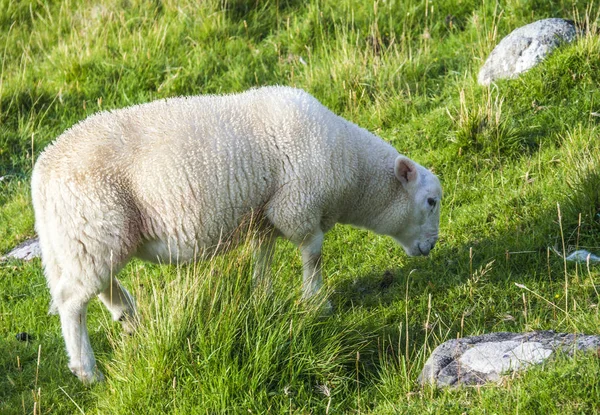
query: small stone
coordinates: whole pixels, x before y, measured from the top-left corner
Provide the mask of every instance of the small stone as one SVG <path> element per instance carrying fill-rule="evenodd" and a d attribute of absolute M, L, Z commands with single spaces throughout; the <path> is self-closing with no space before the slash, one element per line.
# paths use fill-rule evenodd
<path fill-rule="evenodd" d="M 28 261 L 41 256 L 41 251 L 38 238 L 34 238 L 25 241 L 13 249 L 4 256 L 0 257 L 0 262 L 12 258 Z"/>
<path fill-rule="evenodd" d="M 596 263 L 600 262 L 600 257 L 597 256 L 586 250 L 578 250 L 573 252 L 565 258 L 568 261 L 581 263 L 585 264 L 586 263 Z"/>
<path fill-rule="evenodd" d="M 19 341 L 24 342 L 28 342 L 33 340 L 33 336 L 26 332 L 22 332 L 17 334 L 16 335 L 16 339 Z"/>
<path fill-rule="evenodd" d="M 577 29 L 572 21 L 558 18 L 550 18 L 537 21 L 517 29 L 502 39 L 490 54 L 478 74 L 478 84 L 483 85 L 488 85 L 497 79 L 514 78 L 538 64 L 551 53 L 561 44 L 573 42 L 577 36 Z"/>

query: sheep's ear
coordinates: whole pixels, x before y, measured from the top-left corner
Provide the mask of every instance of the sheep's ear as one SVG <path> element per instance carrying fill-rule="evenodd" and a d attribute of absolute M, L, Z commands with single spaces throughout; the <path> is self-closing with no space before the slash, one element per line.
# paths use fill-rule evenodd
<path fill-rule="evenodd" d="M 419 174 L 416 163 L 404 156 L 400 155 L 395 159 L 394 171 L 397 178 L 407 190 L 417 184 L 419 176 Z"/>

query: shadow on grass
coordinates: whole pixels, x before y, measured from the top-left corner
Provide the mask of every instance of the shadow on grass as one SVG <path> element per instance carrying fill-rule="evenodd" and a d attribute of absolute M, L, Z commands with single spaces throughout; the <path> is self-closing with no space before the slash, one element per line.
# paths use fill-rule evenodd
<path fill-rule="evenodd" d="M 523 332 L 538 329 L 553 329 L 559 331 L 596 332 L 592 324 L 565 317 L 552 302 L 564 307 L 565 278 L 572 279 L 568 287 L 570 295 L 584 307 L 598 301 L 593 287 L 578 283 L 576 265 L 568 263 L 566 276 L 562 257 L 555 252 L 563 252 L 563 235 L 566 254 L 580 247 L 598 247 L 600 184 L 597 162 L 590 162 L 587 171 L 582 171 L 558 198 L 557 203 L 560 207 L 560 222 L 558 208 L 539 211 L 531 216 L 516 214 L 506 220 L 507 225 L 494 228 L 494 220 L 484 238 L 474 234 L 469 240 L 458 245 L 445 245 L 442 239 L 429 258 L 408 258 L 404 266 L 372 271 L 343 280 L 334 287 L 333 302 L 339 315 L 351 315 L 360 309 L 365 317 L 356 323 L 355 329 L 374 339 L 370 352 L 362 352 L 372 359 L 365 367 L 365 377 L 376 377 L 388 358 L 400 367 L 404 362 L 411 367 L 411 376 L 416 377 L 431 350 L 440 343 L 453 338 L 499 331 Z M 531 203 L 527 198 L 516 197 L 505 202 L 519 212 L 519 203 Z M 516 282 L 537 291 L 538 296 L 518 287 Z"/>

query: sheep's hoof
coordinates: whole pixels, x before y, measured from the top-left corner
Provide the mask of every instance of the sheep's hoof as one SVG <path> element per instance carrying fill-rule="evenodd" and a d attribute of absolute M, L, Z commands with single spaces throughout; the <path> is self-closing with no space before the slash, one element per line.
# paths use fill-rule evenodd
<path fill-rule="evenodd" d="M 91 371 L 84 371 L 80 369 L 70 368 L 72 374 L 76 376 L 83 384 L 87 385 L 91 385 L 95 383 L 102 382 L 106 379 L 105 378 L 102 372 L 96 368 Z"/>
<path fill-rule="evenodd" d="M 124 333 L 131 336 L 135 333 L 137 326 L 137 324 L 133 317 L 125 315 L 118 319 L 118 320 L 121 324 Z"/>

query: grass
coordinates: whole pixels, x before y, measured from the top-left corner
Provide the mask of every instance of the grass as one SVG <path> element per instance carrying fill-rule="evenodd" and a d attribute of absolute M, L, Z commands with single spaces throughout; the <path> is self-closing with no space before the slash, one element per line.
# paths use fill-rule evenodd
<path fill-rule="evenodd" d="M 92 387 L 83 386 L 68 372 L 58 318 L 47 314 L 49 298 L 39 260 L 0 264 L 0 413 L 371 413 L 600 413 L 600 363 L 594 355 L 558 359 L 486 387 L 437 390 L 419 387 L 416 379 L 429 353 L 444 340 L 494 331 L 524 331 L 542 329 L 599 334 L 599 268 L 564 262 L 558 253 L 579 248 L 600 252 L 599 104 L 600 40 L 597 34 L 598 8 L 583 1 L 509 1 L 498 3 L 486 0 L 394 1 L 261 1 L 148 2 L 108 0 L 92 4 L 78 0 L 0 1 L 0 253 L 34 234 L 28 182 L 35 156 L 62 131 L 92 113 L 171 96 L 240 91 L 254 86 L 280 84 L 302 87 L 339 114 L 380 135 L 403 153 L 434 170 L 440 176 L 444 189 L 440 242 L 429 258 L 408 258 L 390 239 L 340 225 L 326 236 L 323 268 L 335 312 L 326 317 L 298 301 L 301 270 L 299 255 L 289 243 L 278 242 L 274 265 L 275 290 L 272 296 L 251 292 L 251 257 L 246 248 L 215 260 L 185 267 L 156 266 L 132 260 L 120 277 L 137 298 L 143 323 L 137 335 L 125 338 L 98 301 L 90 306 L 89 327 L 97 358 L 108 380 Z M 517 79 L 485 87 L 476 85 L 477 72 L 494 45 L 513 29 L 545 17 L 570 17 L 589 29 L 576 43 L 561 48 L 542 64 Z M 16 333 L 29 332 L 31 341 L 16 341 Z"/>

